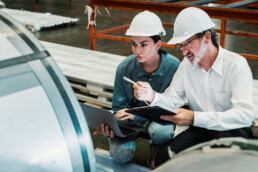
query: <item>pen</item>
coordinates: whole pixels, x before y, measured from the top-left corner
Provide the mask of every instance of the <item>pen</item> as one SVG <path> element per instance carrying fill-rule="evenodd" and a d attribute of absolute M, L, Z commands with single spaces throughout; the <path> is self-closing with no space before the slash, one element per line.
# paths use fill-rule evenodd
<path fill-rule="evenodd" d="M 127 81 L 128 82 L 132 83 L 133 84 L 137 84 L 135 82 L 128 78 L 124 76 L 123 79 Z"/>

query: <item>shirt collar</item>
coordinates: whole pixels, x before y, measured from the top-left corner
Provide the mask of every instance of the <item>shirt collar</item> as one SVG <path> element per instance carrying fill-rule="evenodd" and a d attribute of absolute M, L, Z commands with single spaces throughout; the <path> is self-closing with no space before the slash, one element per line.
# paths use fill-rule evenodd
<path fill-rule="evenodd" d="M 218 74 L 221 76 L 222 76 L 223 62 L 224 53 L 224 49 L 219 45 L 218 54 L 211 68 L 213 70 Z M 193 64 L 192 66 L 192 70 L 195 70 L 196 68 L 200 68 L 199 64 Z"/>
<path fill-rule="evenodd" d="M 151 74 L 151 75 L 157 75 L 163 76 L 163 70 L 165 67 L 166 63 L 165 59 L 167 58 L 163 57 L 166 55 L 162 53 L 161 54 L 161 62 L 159 67 L 156 71 Z M 138 74 L 139 78 L 141 76 L 147 75 L 146 76 L 150 75 L 150 74 L 146 73 L 142 67 L 142 66 L 136 59 L 136 65 L 138 70 Z"/>
<path fill-rule="evenodd" d="M 211 68 L 213 70 L 218 74 L 221 76 L 222 76 L 223 62 L 224 53 L 224 49 L 220 46 L 219 45 L 218 54 Z"/>

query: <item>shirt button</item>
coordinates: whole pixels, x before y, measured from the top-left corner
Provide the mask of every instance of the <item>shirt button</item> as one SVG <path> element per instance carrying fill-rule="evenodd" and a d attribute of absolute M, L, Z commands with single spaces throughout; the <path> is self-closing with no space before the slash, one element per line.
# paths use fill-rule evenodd
<path fill-rule="evenodd" d="M 151 81 L 151 77 L 149 80 Z"/>

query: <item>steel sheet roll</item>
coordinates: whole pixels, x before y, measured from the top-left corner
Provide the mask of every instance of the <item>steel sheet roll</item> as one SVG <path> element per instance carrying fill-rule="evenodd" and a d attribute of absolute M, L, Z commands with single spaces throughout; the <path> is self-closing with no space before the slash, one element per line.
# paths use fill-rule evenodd
<path fill-rule="evenodd" d="M 78 102 L 68 82 L 51 56 L 48 52 L 34 36 L 15 20 L 4 13 L 0 11 L 0 112 L 0 133 L 1 137 L 0 142 L 0 171 L 52 171 L 58 172 L 73 171 L 77 172 L 88 171 L 95 171 L 96 164 L 93 146 L 91 138 L 85 118 Z"/>

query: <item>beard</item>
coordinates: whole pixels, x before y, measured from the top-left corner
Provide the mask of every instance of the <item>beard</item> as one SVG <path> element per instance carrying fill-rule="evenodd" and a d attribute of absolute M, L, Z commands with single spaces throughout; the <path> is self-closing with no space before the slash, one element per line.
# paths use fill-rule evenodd
<path fill-rule="evenodd" d="M 207 43 L 206 45 L 203 39 L 202 40 L 200 44 L 200 48 L 197 54 L 195 56 L 192 52 L 188 52 L 186 56 L 189 57 L 193 56 L 192 57 L 191 59 L 188 58 L 192 64 L 198 64 L 202 59 L 203 58 L 208 46 Z"/>

